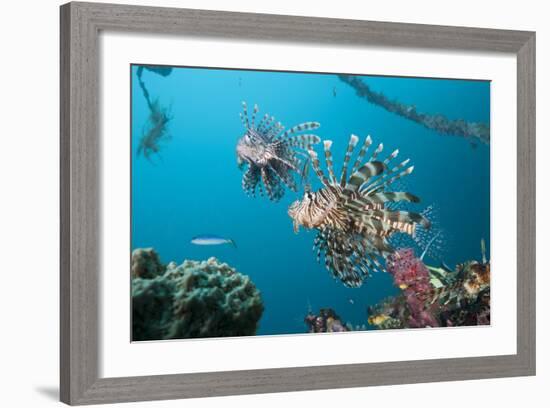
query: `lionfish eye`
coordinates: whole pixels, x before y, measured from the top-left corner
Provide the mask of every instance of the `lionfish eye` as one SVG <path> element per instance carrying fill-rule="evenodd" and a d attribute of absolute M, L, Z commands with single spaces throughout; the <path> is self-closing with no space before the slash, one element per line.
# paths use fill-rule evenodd
<path fill-rule="evenodd" d="M 311 192 L 307 192 L 306 195 L 309 200 L 312 200 L 313 196 Z"/>

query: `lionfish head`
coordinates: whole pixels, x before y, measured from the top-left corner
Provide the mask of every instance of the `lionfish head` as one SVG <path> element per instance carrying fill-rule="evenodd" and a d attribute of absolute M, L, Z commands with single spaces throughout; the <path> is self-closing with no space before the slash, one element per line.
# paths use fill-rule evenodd
<path fill-rule="evenodd" d="M 302 200 L 296 200 L 290 205 L 288 211 L 288 215 L 293 219 L 294 232 L 298 233 L 300 225 L 306 228 L 311 228 L 315 227 L 316 223 L 315 224 L 316 218 L 312 210 L 315 204 L 315 192 L 306 191 L 303 196 Z"/>
<path fill-rule="evenodd" d="M 240 169 L 246 163 L 259 167 L 263 167 L 267 165 L 271 156 L 268 151 L 266 144 L 256 138 L 251 137 L 248 132 L 240 138 L 237 144 L 236 150 L 237 158 L 237 162 Z"/>
<path fill-rule="evenodd" d="M 249 149 L 246 142 L 246 135 L 240 138 L 237 144 L 236 148 L 237 164 L 239 169 L 242 170 L 244 166 L 245 163 L 250 161 L 251 160 L 247 160 L 247 152 Z"/>

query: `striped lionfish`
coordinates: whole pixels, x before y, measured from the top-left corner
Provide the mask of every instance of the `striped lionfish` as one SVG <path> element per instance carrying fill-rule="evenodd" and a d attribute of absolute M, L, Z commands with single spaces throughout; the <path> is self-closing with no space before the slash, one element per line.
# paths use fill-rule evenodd
<path fill-rule="evenodd" d="M 316 129 L 321 125 L 316 122 L 306 122 L 295 126 L 283 132 L 284 126 L 272 116 L 265 114 L 262 120 L 256 125 L 255 120 L 259 107 L 255 105 L 250 120 L 247 111 L 247 105 L 243 101 L 243 113 L 240 114 L 241 120 L 246 129 L 246 133 L 238 141 L 236 150 L 239 168 L 247 167 L 242 179 L 243 190 L 249 195 L 254 196 L 258 187 L 261 196 L 265 191 L 270 200 L 277 201 L 284 195 L 285 185 L 293 191 L 297 191 L 297 185 L 293 173 L 300 173 L 302 164 L 298 156 L 301 155 L 307 158 L 306 154 L 296 149 L 309 149 L 314 144 L 319 143 L 320 138 L 312 134 L 297 134 L 303 131 Z"/>
<path fill-rule="evenodd" d="M 318 262 L 324 254 L 325 265 L 334 278 L 340 279 L 346 287 L 359 287 L 371 272 L 386 270 L 377 259 L 395 252 L 388 239 L 395 233 L 403 233 L 414 236 L 417 224 L 429 229 L 430 223 L 427 218 L 420 214 L 407 211 L 392 210 L 389 204 L 403 201 L 415 203 L 419 202 L 419 198 L 408 192 L 388 192 L 388 187 L 398 179 L 413 172 L 413 166 L 407 167 L 408 159 L 390 168 L 390 163 L 399 154 L 397 149 L 381 162 L 376 157 L 383 151 L 383 143 L 377 147 L 367 162 L 363 163 L 364 158 L 372 142 L 370 136 L 366 138 L 348 175 L 348 167 L 353 152 L 358 142 L 358 137 L 352 134 L 345 154 L 341 176 L 339 180 L 335 176 L 331 151 L 332 140 L 323 141 L 328 175 L 328 179 L 320 168 L 317 152 L 308 149 L 313 169 L 323 186 L 315 192 L 307 185 L 302 199 L 294 202 L 289 208 L 288 213 L 292 219 L 296 234 L 300 225 L 310 229 L 316 229 L 318 233 L 314 241 Z"/>

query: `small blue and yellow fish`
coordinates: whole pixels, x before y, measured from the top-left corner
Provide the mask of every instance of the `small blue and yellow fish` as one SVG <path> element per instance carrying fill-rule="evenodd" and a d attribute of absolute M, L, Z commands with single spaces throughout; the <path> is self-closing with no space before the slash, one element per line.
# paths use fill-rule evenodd
<path fill-rule="evenodd" d="M 192 238 L 191 243 L 195 245 L 207 246 L 218 245 L 223 245 L 227 244 L 231 245 L 236 248 L 235 242 L 231 239 L 226 238 L 214 235 L 201 235 Z"/>

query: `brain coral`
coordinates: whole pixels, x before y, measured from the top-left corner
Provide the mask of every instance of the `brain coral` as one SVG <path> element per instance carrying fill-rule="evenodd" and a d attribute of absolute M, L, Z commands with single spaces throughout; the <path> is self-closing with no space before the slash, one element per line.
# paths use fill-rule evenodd
<path fill-rule="evenodd" d="M 260 293 L 249 277 L 238 272 L 225 263 L 220 263 L 216 258 L 211 258 L 206 261 L 186 261 L 178 267 L 174 262 L 162 267 L 156 251 L 149 249 L 136 249 L 132 255 L 132 302 L 133 309 L 132 320 L 133 340 L 145 340 L 255 335 L 264 308 Z"/>

